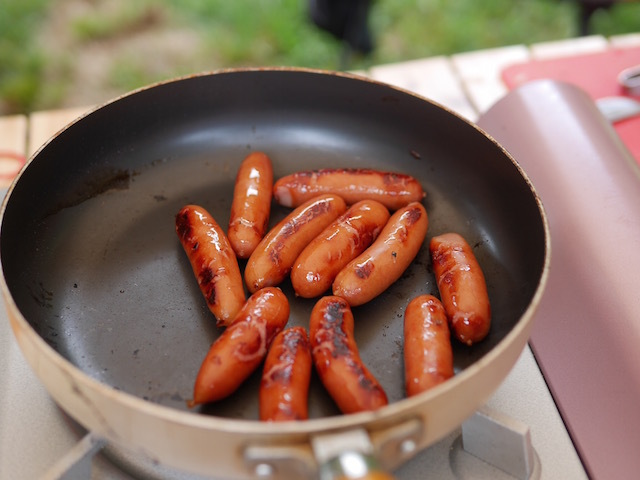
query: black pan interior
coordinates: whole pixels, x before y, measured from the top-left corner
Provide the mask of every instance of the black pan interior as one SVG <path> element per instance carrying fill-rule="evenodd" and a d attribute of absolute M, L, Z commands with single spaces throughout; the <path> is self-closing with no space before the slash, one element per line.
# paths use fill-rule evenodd
<path fill-rule="evenodd" d="M 498 146 L 465 121 L 435 105 L 407 93 L 363 79 L 319 72 L 275 69 L 225 72 L 186 78 L 145 89 L 100 108 L 65 130 L 41 150 L 16 184 L 6 205 L 0 242 L 2 264 L 9 289 L 24 317 L 57 352 L 89 375 L 120 390 L 163 405 L 185 410 L 196 373 L 209 345 L 220 333 L 205 305 L 174 230 L 174 216 L 185 203 L 196 203 L 208 208 L 222 226 L 227 224 L 237 165 L 252 150 L 262 150 L 271 156 L 276 178 L 297 170 L 326 167 L 365 167 L 410 173 L 419 179 L 428 195 L 424 201 L 430 220 L 427 242 L 412 265 L 399 281 L 378 299 L 354 310 L 357 340 L 365 362 L 383 384 L 391 402 L 403 398 L 402 351 L 402 319 L 405 306 L 418 293 L 437 293 L 426 246 L 432 235 L 455 230 L 467 237 L 485 271 L 494 315 L 492 332 L 484 342 L 471 348 L 455 345 L 456 371 L 462 370 L 495 346 L 516 323 L 537 289 L 545 258 L 544 226 L 534 194 L 513 163 Z M 195 411 L 237 418 L 257 419 L 258 372 L 230 399 Z M 291 325 L 306 325 L 314 300 L 295 299 L 288 282 L 281 286 L 292 302 Z M 314 378 L 310 410 L 313 417 L 337 414 L 336 408 Z M 271 224 L 282 218 L 289 210 L 274 205 Z"/>

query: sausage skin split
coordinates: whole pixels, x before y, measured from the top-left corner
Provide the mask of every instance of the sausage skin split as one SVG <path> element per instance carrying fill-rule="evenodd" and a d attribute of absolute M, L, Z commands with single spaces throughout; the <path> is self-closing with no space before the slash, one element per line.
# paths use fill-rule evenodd
<path fill-rule="evenodd" d="M 490 330 L 491 318 L 491 311 L 484 274 L 468 243 L 461 235 L 454 233 L 448 233 L 431 238 L 430 249 L 434 271 L 442 303 L 445 309 L 455 337 L 464 344 L 471 345 L 484 339 Z"/>
<path fill-rule="evenodd" d="M 389 218 L 390 214 L 386 207 L 374 200 L 364 200 L 354 205 L 309 243 L 298 257 L 291 272 L 291 280 L 295 293 L 299 296 L 306 298 L 318 297 L 329 289 L 337 274 L 353 259 L 364 251 L 377 237 Z"/>
<path fill-rule="evenodd" d="M 372 245 L 348 264 L 339 272 L 334 281 L 332 290 L 334 295 L 345 298 L 351 306 L 358 306 L 371 300 L 383 292 L 400 277 L 417 255 L 425 239 L 428 226 L 428 218 L 426 210 L 420 202 L 414 202 L 394 212 L 394 213 Z"/>
<path fill-rule="evenodd" d="M 413 396 L 429 389 L 454 376 L 452 345 L 447 316 L 441 302 L 434 296 L 425 294 L 414 298 L 407 306 L 404 316 L 404 351 L 405 387 L 407 396 Z"/>
<path fill-rule="evenodd" d="M 251 374 L 259 366 L 266 356 L 270 345 L 274 338 L 285 326 L 289 318 L 290 308 L 287 298 L 278 288 L 270 287 L 258 291 L 249 298 L 232 323 L 211 346 L 200 368 L 194 386 L 193 399 L 187 403 L 189 407 L 222 399 L 233 393 Z"/>
<path fill-rule="evenodd" d="M 244 159 L 239 168 L 236 177 L 228 230 L 229 241 L 237 256 L 242 259 L 247 259 L 262 239 L 267 231 L 270 214 L 273 183 L 273 173 L 271 161 L 267 155 L 261 152 L 253 152 Z"/>
<path fill-rule="evenodd" d="M 188 257 L 202 293 L 210 310 L 216 318 L 218 326 L 228 326 L 246 301 L 243 280 L 235 254 L 224 232 L 212 216 L 202 207 L 195 205 L 187 205 L 180 210 L 176 217 L 175 225 L 177 234 Z"/>
<path fill-rule="evenodd" d="M 249 291 L 254 292 L 266 286 L 275 286 L 281 283 L 289 274 L 297 257 L 310 242 L 332 222 L 346 211 L 346 205 L 343 199 L 335 195 L 322 195 L 302 204 L 294 210 L 267 233 L 250 257 L 245 268 L 245 281 Z"/>
<path fill-rule="evenodd" d="M 422 186 L 414 177 L 406 174 L 368 169 L 351 169 L 339 168 L 297 172 L 281 178 L 276 181 L 273 192 L 275 200 L 282 206 L 295 207 L 320 194 L 332 193 L 341 196 L 350 205 L 365 199 L 372 199 L 381 203 L 391 210 L 395 210 L 415 201 L 421 201 L 425 196 Z"/>
<path fill-rule="evenodd" d="M 311 375 L 312 363 L 309 338 L 305 327 L 290 327 L 279 333 L 274 339 L 265 360 L 259 392 L 259 412 L 261 421 L 281 421 L 304 420 L 308 418 L 308 393 Z"/>
<path fill-rule="evenodd" d="M 315 368 L 323 384 L 341 411 L 346 414 L 377 409 L 388 404 L 387 396 L 380 384 L 363 363 L 360 357 L 354 336 L 354 318 L 348 303 L 343 298 L 332 296 L 324 296 L 316 303 L 312 311 L 309 325 L 312 356 Z"/>

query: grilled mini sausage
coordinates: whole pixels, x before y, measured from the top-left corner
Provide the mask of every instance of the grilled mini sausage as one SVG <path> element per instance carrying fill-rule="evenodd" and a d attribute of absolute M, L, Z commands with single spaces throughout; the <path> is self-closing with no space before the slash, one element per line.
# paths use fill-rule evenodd
<path fill-rule="evenodd" d="M 378 409 L 388 403 L 387 397 L 381 385 L 362 362 L 354 337 L 354 318 L 348 303 L 340 297 L 327 296 L 321 298 L 315 305 L 311 314 L 309 327 L 313 361 L 317 372 L 323 384 L 339 408 L 344 414 Z"/>
<path fill-rule="evenodd" d="M 290 310 L 287 298 L 278 288 L 270 287 L 258 291 L 249 298 L 231 324 L 211 346 L 199 370 L 194 387 L 193 399 L 187 403 L 189 407 L 222 399 L 233 393 L 260 364 L 266 356 L 273 338 L 284 328 L 288 320 Z"/>
<path fill-rule="evenodd" d="M 346 210 L 346 205 L 343 199 L 335 195 L 323 195 L 308 201 L 294 210 L 271 230 L 266 235 L 250 257 L 245 268 L 245 281 L 249 291 L 254 292 L 260 288 L 278 285 L 288 276 L 296 259 L 303 249 L 325 228 Z"/>
<path fill-rule="evenodd" d="M 247 259 L 262 239 L 267 231 L 270 214 L 273 183 L 273 173 L 271 161 L 267 155 L 261 152 L 253 152 L 244 159 L 237 172 L 228 230 L 229 241 L 237 256 L 243 259 Z"/>
<path fill-rule="evenodd" d="M 431 238 L 430 249 L 434 271 L 441 299 L 451 325 L 455 337 L 463 343 L 471 345 L 484 339 L 490 330 L 491 318 L 491 311 L 484 274 L 478 262 L 466 240 L 461 235 L 454 233 L 448 233 Z"/>
<path fill-rule="evenodd" d="M 218 326 L 226 326 L 231 322 L 246 300 L 243 281 L 235 254 L 224 232 L 212 216 L 202 207 L 195 205 L 187 205 L 181 209 L 177 215 L 175 224 L 176 232 L 189 259 L 200 288 L 210 310 L 216 318 Z"/>
<path fill-rule="evenodd" d="M 414 177 L 406 174 L 365 169 L 351 169 L 339 168 L 297 172 L 278 179 L 274 185 L 274 199 L 283 206 L 294 207 L 320 194 L 332 193 L 341 196 L 350 205 L 365 199 L 377 200 L 391 210 L 395 210 L 415 201 L 421 201 L 425 195 L 421 185 Z"/>
<path fill-rule="evenodd" d="M 425 294 L 417 297 L 410 301 L 405 311 L 404 318 L 404 354 L 405 384 L 407 396 L 412 396 L 427 390 L 454 376 L 451 338 L 446 313 L 440 301 L 434 296 Z"/>
<path fill-rule="evenodd" d="M 312 364 L 310 345 L 307 330 L 303 327 L 298 326 L 288 328 L 279 333 L 274 339 L 265 360 L 259 392 L 259 404 L 260 420 L 265 421 L 280 421 L 303 420 L 308 419 L 308 394 Z"/>
<path fill-rule="evenodd" d="M 328 290 L 336 276 L 351 260 L 363 252 L 376 238 L 388 220 L 390 215 L 386 207 L 374 200 L 364 200 L 354 205 L 309 243 L 296 260 L 295 264 L 291 272 L 291 280 L 293 288 L 297 295 L 306 298 L 311 298 L 319 296 Z"/>
<path fill-rule="evenodd" d="M 422 245 L 426 235 L 428 224 L 427 210 L 418 202 L 414 202 L 396 211 L 393 214 L 373 244 L 341 270 L 336 277 L 333 286 L 333 294 L 345 298 L 351 306 L 357 306 L 365 303 L 373 299 L 385 290 L 401 276 L 416 256 Z"/>

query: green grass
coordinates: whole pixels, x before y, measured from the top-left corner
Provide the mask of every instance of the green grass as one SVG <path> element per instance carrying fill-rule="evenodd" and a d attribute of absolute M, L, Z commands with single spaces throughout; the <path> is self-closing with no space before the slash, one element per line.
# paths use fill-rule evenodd
<path fill-rule="evenodd" d="M 412 0 L 377 0 L 372 11 L 370 22 L 376 41 L 376 49 L 371 57 L 355 59 L 352 68 L 362 68 L 374 64 L 518 43 L 529 43 L 550 39 L 565 38 L 574 34 L 574 11 L 572 3 L 553 0 Z M 323 68 L 337 68 L 342 45 L 327 34 L 316 29 L 308 22 L 306 1 L 296 0 L 257 1 L 253 0 L 212 0 L 205 2 L 197 0 L 167 0 L 174 8 L 203 30 L 211 42 L 219 47 L 229 64 L 275 64 L 296 65 Z"/>
<path fill-rule="evenodd" d="M 84 0 L 85 11 L 69 20 L 64 32 L 72 43 L 69 51 L 54 51 L 36 34 L 44 27 L 53 8 L 58 8 L 71 0 L 0 0 L 0 113 L 24 112 L 63 105 L 74 73 L 74 50 L 133 36 L 147 29 L 184 29 L 200 37 L 197 51 L 189 52 L 190 62 L 176 62 L 163 68 L 151 67 L 133 51 L 118 55 L 105 81 L 105 88 L 125 92 L 152 82 L 187 73 L 223 67 L 285 65 L 338 70 L 346 66 L 340 61 L 343 50 L 341 43 L 310 23 L 307 12 L 307 0 L 125 0 L 106 3 Z M 515 44 L 528 44 L 571 37 L 577 34 L 576 7 L 570 0 L 376 0 L 369 20 L 377 46 L 370 56 L 352 56 L 348 69 L 363 69 L 372 65 Z M 630 2 L 596 14 L 593 19 L 593 33 L 607 36 L 640 30 L 640 2 Z M 110 5 L 108 10 L 95 10 Z"/>
<path fill-rule="evenodd" d="M 46 0 L 0 0 L 0 97 L 9 110 L 24 110 L 32 106 L 40 92 L 41 86 L 41 76 L 44 69 L 45 58 L 42 52 L 31 40 L 31 32 L 37 29 L 45 14 Z"/>
<path fill-rule="evenodd" d="M 128 3 L 111 13 L 104 15 L 86 14 L 80 16 L 71 23 L 71 28 L 76 39 L 80 41 L 94 41 L 104 39 L 123 34 L 143 28 L 146 24 L 153 23 L 159 20 L 156 17 L 160 16 L 160 10 L 154 9 L 151 1 L 138 1 Z"/>

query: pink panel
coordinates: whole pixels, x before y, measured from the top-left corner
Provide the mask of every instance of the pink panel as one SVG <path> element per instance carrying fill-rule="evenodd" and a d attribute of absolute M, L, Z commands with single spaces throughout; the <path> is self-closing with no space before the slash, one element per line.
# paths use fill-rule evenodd
<path fill-rule="evenodd" d="M 491 108 L 477 123 L 510 152 L 528 174 L 537 190 L 548 214 L 552 239 L 552 257 L 549 283 L 535 320 L 531 346 L 588 472 L 594 479 L 636 478 L 640 469 L 640 288 L 640 168 L 613 128 L 599 112 L 590 96 L 576 86 L 551 80 L 537 80 L 517 88 Z"/>

